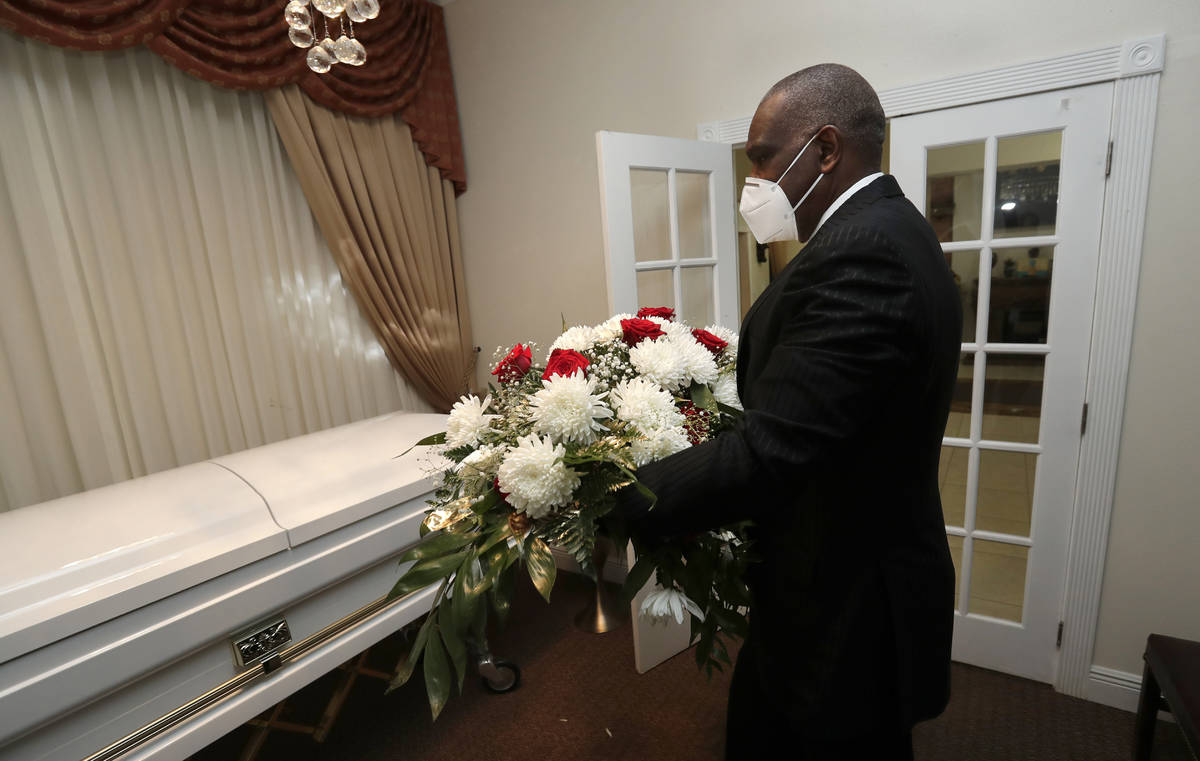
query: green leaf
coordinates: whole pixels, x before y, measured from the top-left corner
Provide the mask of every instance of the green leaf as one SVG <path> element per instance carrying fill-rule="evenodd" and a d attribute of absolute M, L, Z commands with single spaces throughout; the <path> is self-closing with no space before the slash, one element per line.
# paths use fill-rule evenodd
<path fill-rule="evenodd" d="M 702 667 L 710 660 L 715 634 L 715 627 L 705 625 L 697 644 L 695 653 L 698 667 Z"/>
<path fill-rule="evenodd" d="M 396 584 L 389 593 L 388 599 L 392 599 L 406 595 L 424 588 L 435 582 L 448 576 L 461 562 L 466 553 L 461 552 L 427 560 L 419 562 L 411 567 Z"/>
<path fill-rule="evenodd" d="M 452 678 L 450 671 L 450 665 L 445 647 L 440 636 L 433 636 L 428 639 L 424 659 L 424 672 L 427 692 L 433 720 L 438 718 L 449 697 Z"/>
<path fill-rule="evenodd" d="M 503 570 L 496 582 L 488 591 L 489 599 L 496 614 L 499 626 L 504 626 L 511 610 L 511 601 L 515 585 L 517 566 L 511 563 Z"/>
<path fill-rule="evenodd" d="M 626 578 L 622 591 L 625 604 L 631 603 L 633 599 L 649 580 L 655 569 L 655 564 L 649 556 L 640 556 Z"/>
<path fill-rule="evenodd" d="M 469 444 L 463 445 L 447 450 L 441 454 L 448 460 L 455 463 L 460 463 L 476 450 L 476 446 Z"/>
<path fill-rule="evenodd" d="M 727 665 L 732 665 L 732 662 L 725 645 L 719 636 L 714 636 L 714 648 L 716 652 L 715 659 Z"/>
<path fill-rule="evenodd" d="M 465 642 L 461 635 L 454 629 L 451 619 L 450 606 L 440 605 L 438 612 L 438 629 L 458 677 L 457 685 L 459 694 L 461 694 L 468 666 L 468 655 Z"/>
<path fill-rule="evenodd" d="M 512 536 L 512 531 L 506 519 L 505 522 L 490 534 L 479 547 L 478 551 L 480 555 L 486 553 L 499 543 L 504 540 Z M 507 549 L 507 543 L 505 543 L 503 548 Z"/>
<path fill-rule="evenodd" d="M 709 387 L 703 384 L 693 383 L 690 389 L 689 395 L 693 404 L 697 407 L 713 413 L 718 413 L 718 408 L 717 403 Z"/>
<path fill-rule="evenodd" d="M 533 543 L 530 547 L 527 560 L 527 568 L 531 579 L 538 591 L 549 604 L 550 595 L 556 579 L 556 567 L 553 554 L 548 545 L 539 538 L 534 537 Z"/>
<path fill-rule="evenodd" d="M 469 627 L 469 631 L 475 642 L 482 643 L 486 641 L 487 618 L 488 605 L 484 604 L 475 605 L 472 620 Z"/>
<path fill-rule="evenodd" d="M 484 577 L 484 588 L 491 588 L 496 584 L 500 576 L 516 559 L 516 552 L 505 544 L 495 546 L 485 558 L 487 566 Z"/>
<path fill-rule="evenodd" d="M 425 647 L 434 618 L 432 612 L 421 627 L 411 649 L 403 661 L 398 665 L 397 670 L 387 687 L 386 694 L 406 684 L 414 672 L 415 666 Z"/>
<path fill-rule="evenodd" d="M 717 408 L 719 412 L 732 418 L 737 419 L 744 415 L 744 411 L 717 401 Z"/>
<path fill-rule="evenodd" d="M 401 555 L 398 562 L 402 564 L 410 562 L 417 562 L 446 555 L 456 551 L 478 538 L 471 534 L 447 533 L 442 532 L 427 537 Z"/>
<path fill-rule="evenodd" d="M 470 509 L 477 514 L 482 515 L 501 502 L 503 497 L 493 488 L 484 498 L 472 504 Z"/>
<path fill-rule="evenodd" d="M 469 602 L 467 593 L 465 589 L 466 575 L 473 564 L 474 555 L 469 553 L 468 559 L 458 569 L 452 584 L 452 596 L 450 603 L 453 625 L 456 632 L 465 632 L 469 621 Z"/>
<path fill-rule="evenodd" d="M 393 458 L 397 459 L 407 454 L 419 446 L 425 446 L 442 445 L 446 443 L 446 433 L 442 432 L 421 439 L 408 449 Z"/>

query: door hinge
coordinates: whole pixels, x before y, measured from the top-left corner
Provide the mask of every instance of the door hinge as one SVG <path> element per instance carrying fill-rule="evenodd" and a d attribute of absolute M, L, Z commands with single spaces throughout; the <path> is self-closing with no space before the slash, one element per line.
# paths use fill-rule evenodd
<path fill-rule="evenodd" d="M 1060 621 L 1058 624 L 1057 633 L 1056 644 L 1056 648 L 1061 648 L 1063 637 L 1064 622 Z"/>
<path fill-rule="evenodd" d="M 1083 405 L 1081 417 L 1081 426 L 1080 431 L 1082 437 L 1086 432 L 1089 407 L 1088 403 L 1085 401 Z"/>
<path fill-rule="evenodd" d="M 1111 175 L 1113 153 L 1114 145 L 1113 141 L 1109 141 L 1107 151 L 1105 174 L 1106 179 Z"/>

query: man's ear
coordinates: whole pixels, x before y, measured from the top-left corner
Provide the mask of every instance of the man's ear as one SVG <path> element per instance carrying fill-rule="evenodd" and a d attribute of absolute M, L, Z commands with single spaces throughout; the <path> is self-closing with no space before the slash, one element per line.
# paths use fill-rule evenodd
<path fill-rule="evenodd" d="M 825 125 L 819 132 L 815 144 L 819 149 L 820 162 L 819 167 L 820 171 L 825 174 L 831 173 L 841 161 L 845 145 L 844 137 L 838 128 L 832 125 Z"/>

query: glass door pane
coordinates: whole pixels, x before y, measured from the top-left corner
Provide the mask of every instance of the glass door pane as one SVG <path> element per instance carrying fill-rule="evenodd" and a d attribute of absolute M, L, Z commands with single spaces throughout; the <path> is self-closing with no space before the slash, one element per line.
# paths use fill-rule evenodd
<path fill-rule="evenodd" d="M 981 231 L 984 173 L 985 143 L 980 141 L 966 144 L 929 148 L 927 154 L 926 214 L 940 241 L 946 242 L 979 240 L 982 236 Z"/>
<path fill-rule="evenodd" d="M 1056 229 L 1060 161 L 1062 144 L 1062 131 L 1056 130 L 1051 132 L 998 138 L 997 150 L 997 169 L 994 220 L 995 238 L 1053 235 Z"/>
<path fill-rule="evenodd" d="M 630 168 L 629 172 L 633 222 L 635 262 L 667 260 L 673 258 L 670 233 L 670 200 L 667 170 Z"/>
<path fill-rule="evenodd" d="M 682 301 L 680 319 L 695 327 L 704 327 L 713 324 L 715 317 L 714 280 L 715 268 L 710 266 L 682 267 L 680 273 Z"/>
<path fill-rule="evenodd" d="M 1024 595 L 1029 549 L 1023 546 L 979 539 L 971 541 L 971 578 L 968 612 L 1020 623 L 1023 619 Z"/>
<path fill-rule="evenodd" d="M 645 270 L 637 272 L 637 302 L 640 307 L 666 307 L 675 308 L 674 268 L 667 269 Z"/>
<path fill-rule="evenodd" d="M 679 225 L 679 247 L 681 259 L 709 259 L 713 256 L 712 223 L 709 203 L 710 199 L 710 173 L 676 171 L 675 176 Z"/>

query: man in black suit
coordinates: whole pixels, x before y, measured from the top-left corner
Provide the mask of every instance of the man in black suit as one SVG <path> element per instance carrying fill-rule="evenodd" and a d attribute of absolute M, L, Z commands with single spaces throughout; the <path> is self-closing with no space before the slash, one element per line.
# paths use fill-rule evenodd
<path fill-rule="evenodd" d="M 750 633 L 742 646 L 733 676 L 727 721 L 727 758 L 911 759 L 911 727 L 942 712 L 948 700 L 955 575 L 944 529 L 937 478 L 940 447 L 958 363 L 962 320 L 959 296 L 934 232 L 890 176 L 879 174 L 886 121 L 876 94 L 863 78 L 847 67 L 828 64 L 802 70 L 777 83 L 762 100 L 750 127 L 746 151 L 754 168 L 742 198 L 741 211 L 759 240 L 808 240 L 807 246 L 780 272 L 746 315 L 741 331 L 736 381 L 746 414 L 731 432 L 641 469 L 638 476 L 658 497 L 653 511 L 632 488 L 621 491 L 621 509 L 642 537 L 683 535 L 751 518 L 757 524 L 752 535 L 761 562 L 753 565 L 748 580 L 753 596 Z"/>

